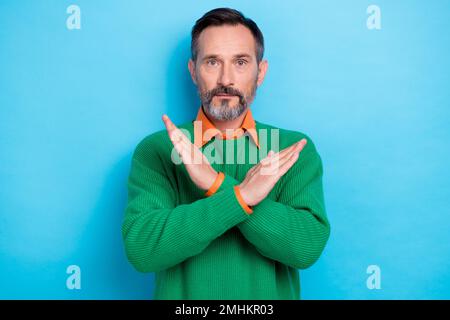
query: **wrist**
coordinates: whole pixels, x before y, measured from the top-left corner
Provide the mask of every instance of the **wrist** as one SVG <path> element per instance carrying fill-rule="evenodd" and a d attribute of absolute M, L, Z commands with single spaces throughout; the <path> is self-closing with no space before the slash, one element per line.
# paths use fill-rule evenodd
<path fill-rule="evenodd" d="M 207 177 L 206 181 L 207 181 L 205 188 L 205 190 L 209 190 L 213 185 L 216 181 L 218 177 L 218 172 L 214 171 L 212 172 L 205 177 Z"/>
<path fill-rule="evenodd" d="M 237 184 L 235 187 L 234 185 L 234 190 L 238 201 L 241 206 L 247 214 L 252 214 L 253 212 L 253 210 L 252 206 L 247 203 L 242 196 L 240 188 Z"/>
<path fill-rule="evenodd" d="M 218 190 L 224 179 L 224 174 L 221 172 L 216 172 L 210 177 L 212 178 L 208 184 L 208 186 L 205 193 L 205 196 L 210 196 L 216 192 Z"/>
<path fill-rule="evenodd" d="M 246 186 L 238 185 L 238 186 L 240 193 L 241 196 L 244 202 L 250 207 L 254 205 L 253 201 L 251 199 L 250 194 L 249 196 L 248 192 L 245 187 Z"/>

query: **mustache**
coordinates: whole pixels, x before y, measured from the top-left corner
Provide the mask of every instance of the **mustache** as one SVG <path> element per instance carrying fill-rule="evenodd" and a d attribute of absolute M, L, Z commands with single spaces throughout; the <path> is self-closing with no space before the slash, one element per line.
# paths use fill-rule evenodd
<path fill-rule="evenodd" d="M 243 93 L 239 90 L 235 88 L 231 87 L 220 86 L 205 92 L 204 97 L 208 100 L 212 99 L 212 97 L 218 94 L 236 95 L 237 96 L 241 99 L 245 98 L 244 97 Z"/>

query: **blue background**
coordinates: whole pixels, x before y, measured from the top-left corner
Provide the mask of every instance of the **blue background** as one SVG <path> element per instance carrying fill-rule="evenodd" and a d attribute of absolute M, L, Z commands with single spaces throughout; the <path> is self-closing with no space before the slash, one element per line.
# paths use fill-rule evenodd
<path fill-rule="evenodd" d="M 187 70 L 191 28 L 196 19 L 212 8 L 223 6 L 236 8 L 257 22 L 265 36 L 269 71 L 252 107 L 256 120 L 309 134 L 323 159 L 326 206 L 332 229 L 330 240 L 320 260 L 311 268 L 301 272 L 302 298 L 307 299 L 450 299 L 450 184 L 449 180 L 450 96 L 450 1 L 444 1 L 219 1 L 4 1 L 0 7 L 0 298 L 63 299 L 152 299 L 154 274 L 140 274 L 126 261 L 120 229 L 126 203 L 126 185 L 133 149 L 143 137 L 164 127 L 160 117 L 165 112 L 177 123 L 192 120 L 200 103 Z M 381 8 L 381 31 L 366 28 L 367 8 L 372 3 Z M 66 29 L 67 6 L 77 4 L 81 10 L 81 30 Z M 81 267 L 81 290 L 68 290 L 66 268 L 73 264 Z M 368 265 L 378 265 L 381 270 L 381 290 L 369 290 L 366 285 Z"/>

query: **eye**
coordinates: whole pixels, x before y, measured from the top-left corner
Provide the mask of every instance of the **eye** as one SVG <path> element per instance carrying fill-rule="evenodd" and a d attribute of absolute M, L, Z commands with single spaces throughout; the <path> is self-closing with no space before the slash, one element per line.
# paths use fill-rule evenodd
<path fill-rule="evenodd" d="M 243 66 L 248 63 L 247 62 L 245 59 L 244 59 L 239 59 L 235 62 L 239 65 L 237 66 Z"/>
<path fill-rule="evenodd" d="M 210 66 L 216 66 L 218 63 L 216 59 L 210 59 L 208 60 L 207 61 L 207 65 Z"/>

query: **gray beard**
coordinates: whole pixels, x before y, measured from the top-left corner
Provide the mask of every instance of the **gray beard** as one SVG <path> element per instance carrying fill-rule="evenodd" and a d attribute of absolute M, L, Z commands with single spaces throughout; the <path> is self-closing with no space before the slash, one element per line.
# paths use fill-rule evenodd
<path fill-rule="evenodd" d="M 203 93 L 198 90 L 199 96 L 202 102 L 204 112 L 211 118 L 218 121 L 228 121 L 233 120 L 237 118 L 244 113 L 247 108 L 253 101 L 256 95 L 257 85 L 257 79 L 256 77 L 249 96 L 244 96 L 244 94 L 238 90 L 233 88 L 229 88 L 219 87 L 207 92 Z M 238 105 L 234 107 L 229 106 L 230 101 L 226 99 L 220 100 L 220 105 L 212 105 L 213 96 L 218 93 L 223 93 L 234 94 L 239 97 Z"/>
<path fill-rule="evenodd" d="M 229 104 L 230 102 L 224 99 L 219 106 L 214 106 L 211 101 L 209 104 L 203 104 L 205 113 L 213 119 L 219 121 L 226 121 L 233 120 L 237 118 L 244 113 L 247 108 L 247 104 L 238 103 L 238 105 L 234 107 L 230 107 Z"/>

